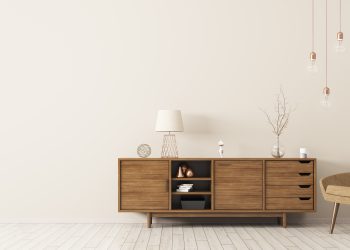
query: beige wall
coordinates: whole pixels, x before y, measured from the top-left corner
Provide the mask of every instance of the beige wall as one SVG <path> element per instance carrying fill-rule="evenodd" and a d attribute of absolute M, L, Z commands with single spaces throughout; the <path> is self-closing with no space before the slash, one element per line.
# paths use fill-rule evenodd
<path fill-rule="evenodd" d="M 350 42 L 346 40 L 347 53 L 337 55 L 333 48 L 337 25 L 337 1 L 330 0 L 330 25 L 329 82 L 332 89 L 333 107 L 326 111 L 319 103 L 324 81 L 324 1 L 316 1 L 316 47 L 319 54 L 320 72 L 313 75 L 306 71 L 307 55 L 310 49 L 310 1 L 300 0 L 281 1 L 277 0 L 226 1 L 190 0 L 165 1 L 107 0 L 96 1 L 74 0 L 51 1 L 2 0 L 0 4 L 0 115 L 0 221 L 137 221 L 144 216 L 136 214 L 117 214 L 117 157 L 135 157 L 137 144 L 147 143 L 152 146 L 154 157 L 159 157 L 162 135 L 153 131 L 157 109 L 177 108 L 182 110 L 186 132 L 177 135 L 181 156 L 217 156 L 217 140 L 222 139 L 225 143 L 225 155 L 232 157 L 268 157 L 275 138 L 258 107 L 272 108 L 274 95 L 282 84 L 291 103 L 298 105 L 282 141 L 287 150 L 287 156 L 297 156 L 299 147 L 307 147 L 313 157 L 319 158 L 318 177 L 349 170 L 350 164 L 349 76 Z M 318 213 L 300 218 L 322 220 L 330 216 L 331 208 L 319 195 Z M 343 1 L 345 39 L 350 38 L 350 1 Z M 350 218 L 350 209 L 344 206 L 339 213 L 342 218 Z"/>

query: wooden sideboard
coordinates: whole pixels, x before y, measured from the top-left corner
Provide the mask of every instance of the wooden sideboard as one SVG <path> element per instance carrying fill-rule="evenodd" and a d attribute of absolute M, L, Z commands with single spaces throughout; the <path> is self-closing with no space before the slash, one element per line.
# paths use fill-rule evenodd
<path fill-rule="evenodd" d="M 287 213 L 312 212 L 316 211 L 316 159 L 312 158 L 303 159 L 295 158 L 284 158 L 280 159 L 268 158 L 178 158 L 174 159 L 162 158 L 119 158 L 118 163 L 118 212 L 140 212 L 147 213 L 147 224 L 150 228 L 152 221 L 152 217 L 278 217 L 282 226 L 287 227 Z M 181 200 L 199 199 L 205 202 L 205 208 L 188 210 L 182 208 Z M 176 174 L 181 163 L 186 163 L 194 172 L 194 176 L 190 178 L 177 178 Z M 177 185 L 185 183 L 195 184 L 192 192 L 184 193 L 176 192 Z"/>

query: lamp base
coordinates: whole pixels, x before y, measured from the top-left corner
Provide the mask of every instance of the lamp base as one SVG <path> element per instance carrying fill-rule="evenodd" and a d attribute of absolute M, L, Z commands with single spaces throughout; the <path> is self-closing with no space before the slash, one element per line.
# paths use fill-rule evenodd
<path fill-rule="evenodd" d="M 163 158 L 178 158 L 178 152 L 177 148 L 176 139 L 174 134 L 168 134 L 163 136 L 163 142 L 161 156 Z"/>

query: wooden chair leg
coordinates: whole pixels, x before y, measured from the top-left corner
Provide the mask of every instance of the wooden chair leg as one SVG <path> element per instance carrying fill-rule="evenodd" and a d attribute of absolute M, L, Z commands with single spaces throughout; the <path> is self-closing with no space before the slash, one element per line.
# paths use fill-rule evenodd
<path fill-rule="evenodd" d="M 330 230 L 330 234 L 333 234 L 334 228 L 336 221 L 337 216 L 339 208 L 340 203 L 339 205 L 339 203 L 335 203 L 334 206 L 332 219 L 331 224 Z"/>
<path fill-rule="evenodd" d="M 147 213 L 147 228 L 151 228 L 152 222 L 152 213 Z"/>

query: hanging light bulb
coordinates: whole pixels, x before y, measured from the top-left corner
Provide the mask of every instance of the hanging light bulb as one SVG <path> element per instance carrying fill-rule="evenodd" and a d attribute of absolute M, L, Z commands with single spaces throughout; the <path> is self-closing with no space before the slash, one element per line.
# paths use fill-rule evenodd
<path fill-rule="evenodd" d="M 326 52 L 325 59 L 326 66 L 325 71 L 325 75 L 326 81 L 325 86 L 323 89 L 322 94 L 321 105 L 325 107 L 329 107 L 331 106 L 330 97 L 330 89 L 328 86 L 328 0 L 326 0 L 326 33 L 325 31 L 326 39 L 326 44 L 325 48 Z"/>
<path fill-rule="evenodd" d="M 339 52 L 344 52 L 346 50 L 343 42 L 343 32 L 339 31 L 337 34 L 337 38 L 336 51 Z"/>
<path fill-rule="evenodd" d="M 345 47 L 343 41 L 344 35 L 342 31 L 342 0 L 339 0 L 339 33 L 338 31 L 337 36 L 336 51 L 339 52 L 343 52 L 345 51 Z"/>
<path fill-rule="evenodd" d="M 309 57 L 309 61 L 308 70 L 311 72 L 317 72 L 318 70 L 318 68 L 316 62 L 317 56 L 315 51 L 311 51 L 313 52 L 310 52 Z"/>
<path fill-rule="evenodd" d="M 321 105 L 325 107 L 331 107 L 330 92 L 330 88 L 326 86 L 325 88 L 324 86 L 323 93 L 321 101 Z"/>
<path fill-rule="evenodd" d="M 317 64 L 316 63 L 317 55 L 314 48 L 314 0 L 312 0 L 312 34 L 312 50 L 309 54 L 309 62 L 307 67 L 309 72 L 317 72 L 318 70 Z"/>

